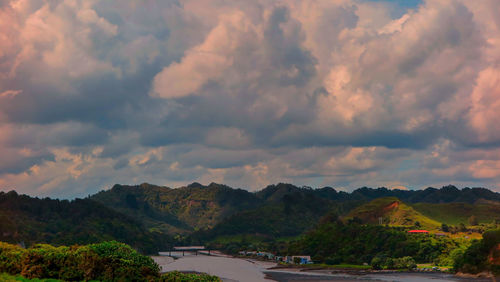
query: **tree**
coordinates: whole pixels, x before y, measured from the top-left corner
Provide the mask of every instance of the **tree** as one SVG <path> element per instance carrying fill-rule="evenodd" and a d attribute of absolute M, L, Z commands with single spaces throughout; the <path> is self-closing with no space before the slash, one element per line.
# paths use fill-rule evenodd
<path fill-rule="evenodd" d="M 476 216 L 472 215 L 471 218 L 470 216 L 468 220 L 469 224 L 469 225 L 474 226 L 478 225 L 478 221 Z"/>
<path fill-rule="evenodd" d="M 449 232 L 449 228 L 447 224 L 443 223 L 441 226 L 441 230 L 444 232 Z"/>

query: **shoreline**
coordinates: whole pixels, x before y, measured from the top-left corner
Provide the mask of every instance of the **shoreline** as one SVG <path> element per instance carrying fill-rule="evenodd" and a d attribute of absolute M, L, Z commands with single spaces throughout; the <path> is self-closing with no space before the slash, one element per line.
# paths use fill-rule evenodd
<path fill-rule="evenodd" d="M 174 259 L 170 257 L 156 256 L 155 259 L 161 261 L 162 272 L 177 271 L 189 273 L 190 272 L 206 273 L 220 277 L 224 281 L 328 281 L 344 281 L 348 282 L 361 280 L 386 281 L 406 281 L 410 282 L 421 281 L 431 281 L 435 282 L 448 281 L 491 281 L 495 278 L 485 273 L 474 275 L 463 274 L 438 271 L 409 271 L 387 270 L 355 269 L 349 268 L 319 267 L 306 267 L 298 265 L 280 265 L 275 262 L 271 261 L 227 255 L 222 253 L 216 253 L 209 256 L 204 255 L 200 256 L 187 256 Z M 229 273 L 226 266 L 233 265 L 243 271 L 247 273 L 237 272 Z"/>

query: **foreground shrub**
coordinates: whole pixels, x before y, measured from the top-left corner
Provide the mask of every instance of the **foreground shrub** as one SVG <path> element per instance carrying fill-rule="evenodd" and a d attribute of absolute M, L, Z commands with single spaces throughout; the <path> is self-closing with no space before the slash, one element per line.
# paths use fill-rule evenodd
<path fill-rule="evenodd" d="M 4 272 L 12 274 L 17 274 L 22 272 L 21 264 L 21 259 L 25 251 L 24 249 L 18 246 L 1 242 L 0 243 L 0 273 Z"/>
<path fill-rule="evenodd" d="M 221 281 L 218 277 L 209 275 L 208 274 L 188 273 L 183 273 L 176 271 L 172 271 L 174 272 L 169 272 L 164 274 L 161 276 L 159 281 L 164 282 L 186 282 L 190 281 L 211 282 L 217 282 Z"/>
<path fill-rule="evenodd" d="M 150 258 L 138 253 L 128 245 L 114 241 L 89 245 L 66 247 L 55 247 L 44 244 L 39 244 L 25 250 L 17 246 L 0 243 L 0 271 L 14 275 L 21 275 L 27 278 L 51 278 L 65 280 L 89 280 L 112 281 L 145 281 L 159 279 L 159 266 Z"/>

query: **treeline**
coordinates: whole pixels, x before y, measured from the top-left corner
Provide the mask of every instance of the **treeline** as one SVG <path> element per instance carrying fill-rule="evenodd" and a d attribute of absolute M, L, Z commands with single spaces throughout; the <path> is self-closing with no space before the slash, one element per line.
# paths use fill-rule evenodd
<path fill-rule="evenodd" d="M 38 244 L 26 249 L 10 244 L 0 242 L 0 274 L 18 275 L 30 279 L 56 279 L 66 281 L 88 281 L 92 280 L 105 281 L 221 281 L 217 277 L 206 275 L 184 274 L 177 272 L 161 275 L 159 266 L 149 257 L 138 253 L 128 245 L 114 241 L 82 246 L 75 245 L 70 247 L 64 246 L 56 247 L 44 244 Z"/>
<path fill-rule="evenodd" d="M 160 250 L 166 249 L 173 244 L 173 239 L 165 234 L 147 231 L 140 222 L 122 213 L 109 208 L 95 201 L 89 199 L 61 200 L 33 198 L 25 195 L 18 195 L 15 191 L 5 193 L 0 191 L 0 240 L 12 243 L 20 243 L 29 246 L 36 243 L 46 243 L 56 245 L 87 244 L 111 240 L 115 240 L 127 243 L 144 253 L 155 253 Z"/>

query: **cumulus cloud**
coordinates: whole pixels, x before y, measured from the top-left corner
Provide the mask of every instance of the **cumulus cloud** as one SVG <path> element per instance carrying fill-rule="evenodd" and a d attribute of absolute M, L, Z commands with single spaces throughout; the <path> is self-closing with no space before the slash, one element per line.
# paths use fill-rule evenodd
<path fill-rule="evenodd" d="M 113 184 L 149 182 L 170 186 L 182 185 L 190 181 L 219 182 L 249 189 L 261 188 L 270 183 L 284 181 L 301 185 L 355 188 L 359 186 L 418 187 L 451 183 L 500 189 L 500 133 L 498 113 L 500 108 L 500 12 L 497 1 L 428 0 L 408 9 L 383 1 L 342 0 L 338 1 L 149 1 L 143 2 L 10 0 L 0 2 L 0 151 L 0 189 L 17 189 L 26 193 L 64 197 L 82 196 Z"/>

